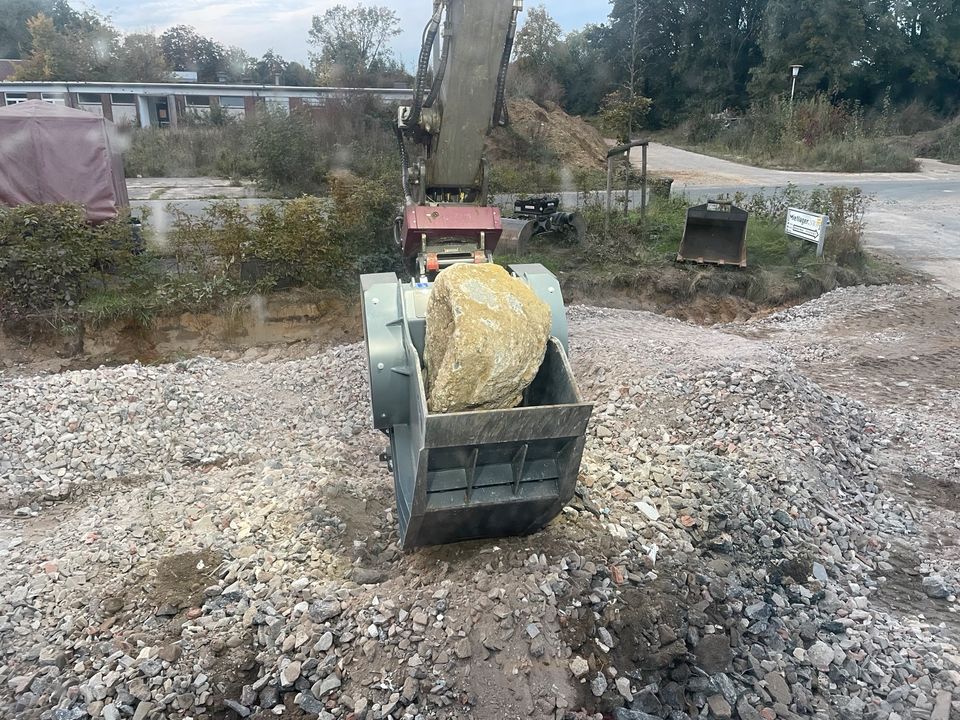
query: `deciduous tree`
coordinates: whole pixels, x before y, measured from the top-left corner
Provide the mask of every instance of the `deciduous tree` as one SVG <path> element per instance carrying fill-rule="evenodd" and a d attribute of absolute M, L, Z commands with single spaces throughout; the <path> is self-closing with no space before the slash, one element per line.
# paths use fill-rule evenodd
<path fill-rule="evenodd" d="M 58 28 L 51 17 L 41 13 L 28 20 L 26 24 L 30 38 L 30 52 L 18 68 L 14 78 L 21 80 L 54 80 L 93 81 L 110 79 L 112 62 L 115 55 L 118 33 L 92 13 L 79 14 L 73 22 L 65 25 L 62 29 Z"/>
<path fill-rule="evenodd" d="M 563 36 L 562 28 L 549 14 L 542 4 L 530 9 L 523 25 L 517 33 L 514 47 L 515 57 L 518 65 L 527 70 L 553 72 L 557 65 L 557 55 Z"/>
<path fill-rule="evenodd" d="M 162 82 L 170 79 L 170 69 L 156 36 L 149 33 L 134 33 L 125 36 L 117 50 L 113 68 L 112 79 L 130 82 Z"/>
<path fill-rule="evenodd" d="M 388 42 L 400 33 L 399 19 L 395 11 L 386 6 L 354 6 L 336 5 L 319 16 L 314 16 L 309 34 L 309 42 L 318 48 L 318 52 L 311 55 L 316 73 L 325 83 L 340 85 L 357 85 L 366 84 L 380 74 L 397 70 L 399 66 L 394 58 Z"/>
<path fill-rule="evenodd" d="M 195 29 L 188 26 L 180 25 L 169 28 L 160 35 L 159 42 L 167 61 L 174 71 L 196 71 L 200 82 L 217 82 L 218 74 L 228 72 L 226 60 L 227 51 L 222 45 L 197 33 Z"/>

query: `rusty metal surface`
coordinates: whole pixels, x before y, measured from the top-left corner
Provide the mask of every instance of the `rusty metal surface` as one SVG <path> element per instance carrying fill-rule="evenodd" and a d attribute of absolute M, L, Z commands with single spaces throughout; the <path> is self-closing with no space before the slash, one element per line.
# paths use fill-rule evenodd
<path fill-rule="evenodd" d="M 503 231 L 501 212 L 498 207 L 482 207 L 469 205 L 433 206 L 423 206 L 411 205 L 405 208 L 403 218 L 402 241 L 403 254 L 407 257 L 414 257 L 421 251 L 424 234 L 428 244 L 438 243 L 446 240 L 465 239 L 478 243 L 481 231 L 484 235 L 484 248 L 491 252 L 495 250 Z"/>

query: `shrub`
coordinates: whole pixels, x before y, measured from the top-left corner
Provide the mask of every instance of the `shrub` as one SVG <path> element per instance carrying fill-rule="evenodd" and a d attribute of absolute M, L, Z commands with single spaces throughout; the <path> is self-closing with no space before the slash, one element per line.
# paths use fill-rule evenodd
<path fill-rule="evenodd" d="M 720 133 L 724 129 L 722 121 L 715 119 L 708 113 L 699 113 L 685 122 L 682 131 L 689 142 L 696 144 L 700 144 L 709 142 L 717 138 Z"/>
<path fill-rule="evenodd" d="M 136 128 L 124 132 L 123 137 L 127 145 L 124 155 L 124 163 L 127 176 L 161 177 L 188 177 L 218 174 L 218 163 L 225 150 L 235 144 L 243 144 L 236 127 L 189 126 L 177 128 Z"/>
<path fill-rule="evenodd" d="M 389 168 L 392 185 L 400 185 L 396 144 L 390 125 L 392 118 L 386 106 L 373 98 L 329 100 L 323 107 L 302 107 L 289 112 L 264 108 L 242 120 L 234 120 L 219 113 L 190 117 L 177 128 L 132 129 L 126 132 L 125 170 L 128 176 L 186 177 L 208 175 L 257 180 L 267 189 L 285 196 L 325 192 L 327 175 L 333 170 L 347 170 L 367 176 L 380 176 Z"/>
<path fill-rule="evenodd" d="M 253 121 L 253 152 L 259 179 L 270 189 L 283 190 L 295 194 L 309 191 L 320 186 L 329 168 L 329 158 L 322 150 L 316 138 L 316 129 L 307 110 L 288 113 L 278 110 L 263 110 L 256 115 Z"/>
<path fill-rule="evenodd" d="M 851 140 L 831 140 L 814 147 L 809 154 L 810 164 L 817 167 L 822 167 L 841 172 L 912 172 L 917 169 L 918 164 L 912 153 L 903 148 L 879 139 L 858 138 Z"/>
<path fill-rule="evenodd" d="M 798 207 L 829 216 L 831 223 L 825 245 L 825 254 L 840 265 L 859 266 L 865 262 L 865 255 L 861 244 L 864 224 L 864 215 L 870 199 L 858 188 L 839 186 L 827 188 L 823 187 L 807 192 L 792 184 L 770 192 L 761 192 L 748 196 L 742 193 L 735 194 L 731 199 L 750 213 L 750 222 L 756 224 L 757 220 L 765 222 L 782 238 L 787 209 L 791 207 Z M 791 262 L 798 259 L 803 250 L 790 252 Z M 750 253 L 753 258 L 756 243 L 750 245 Z M 804 247 L 793 243 L 794 248 Z"/>
<path fill-rule="evenodd" d="M 920 146 L 919 151 L 923 156 L 938 159 L 948 163 L 960 164 L 960 118 L 954 121 L 933 134 L 933 138 Z"/>
<path fill-rule="evenodd" d="M 125 270 L 134 260 L 134 241 L 130 226 L 124 216 L 94 227 L 87 224 L 84 210 L 77 205 L 62 204 L 58 205 L 26 205 L 0 210 L 0 315 L 6 319 L 55 316 L 72 313 L 90 292 L 106 283 L 109 274 Z"/>
<path fill-rule="evenodd" d="M 307 196 L 261 206 L 255 215 L 250 215 L 235 201 L 212 202 L 200 215 L 192 216 L 170 207 L 173 220 L 169 236 L 179 277 L 197 277 L 209 280 L 225 276 L 237 281 L 246 277 L 321 287 L 335 287 L 353 284 L 360 273 L 396 269 L 399 263 L 390 228 L 398 209 L 390 185 L 380 179 L 365 180 L 348 173 L 336 173 L 324 181 L 330 188 L 330 198 Z"/>
<path fill-rule="evenodd" d="M 797 100 L 792 104 L 784 97 L 755 103 L 741 120 L 721 130 L 719 124 L 707 115 L 691 118 L 684 127 L 685 142 L 704 145 L 743 156 L 758 164 L 771 164 L 785 167 L 854 172 L 895 171 L 915 171 L 918 166 L 911 153 L 876 135 L 883 123 L 878 121 L 868 122 L 859 106 L 851 103 L 834 103 L 825 95 L 819 94 L 811 98 Z"/>

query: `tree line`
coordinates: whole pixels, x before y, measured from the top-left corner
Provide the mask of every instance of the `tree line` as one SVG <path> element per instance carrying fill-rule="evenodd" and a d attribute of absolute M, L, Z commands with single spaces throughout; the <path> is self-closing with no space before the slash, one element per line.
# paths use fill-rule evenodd
<path fill-rule="evenodd" d="M 691 117 L 748 107 L 790 91 L 790 65 L 801 65 L 796 88 L 801 97 L 824 96 L 834 102 L 888 108 L 917 103 L 941 115 L 960 110 L 960 0 L 610 0 L 608 20 L 565 34 L 543 4 L 529 9 L 516 41 L 512 85 L 513 93 L 562 104 L 571 114 L 608 114 L 615 124 L 631 128 L 642 121 L 653 127 L 673 126 Z M 401 32 L 397 13 L 387 6 L 335 6 L 314 17 L 307 33 L 312 47 L 310 67 L 285 60 L 272 50 L 259 59 L 200 35 L 192 27 L 176 26 L 158 35 L 139 33 L 123 35 L 105 18 L 89 10 L 77 11 L 64 0 L 4 0 L 5 11 L 0 17 L 0 57 L 22 58 L 18 79 L 153 81 L 167 79 L 171 70 L 194 70 L 200 81 L 272 83 L 278 74 L 282 85 L 407 85 L 411 80 L 389 44 Z"/>
<path fill-rule="evenodd" d="M 647 122 L 654 126 L 672 126 L 689 117 L 731 109 L 740 110 L 790 91 L 790 65 L 802 65 L 797 80 L 797 93 L 805 98 L 821 93 L 835 102 L 855 103 L 864 107 L 901 106 L 917 102 L 943 115 L 960 110 L 960 0 L 611 0 L 608 20 L 565 35 L 543 5 L 530 9 L 516 43 L 517 82 L 532 85 L 535 99 L 560 101 L 570 113 L 597 114 L 614 92 L 639 104 L 639 115 L 649 110 Z M 647 107 L 638 98 L 651 99 Z"/>
<path fill-rule="evenodd" d="M 31 80 L 158 82 L 170 80 L 173 71 L 195 71 L 199 82 L 230 82 L 300 86 L 325 85 L 384 86 L 411 81 L 387 43 L 399 33 L 399 17 L 389 8 L 338 5 L 313 18 L 307 36 L 315 51 L 310 53 L 310 66 L 286 60 L 272 49 L 257 59 L 238 47 L 226 46 L 184 25 L 174 26 L 161 33 L 121 33 L 108 18 L 90 10 L 77 10 L 65 0 L 3 0 L 4 9 L 0 16 L 0 58 L 21 59 L 14 79 Z"/>

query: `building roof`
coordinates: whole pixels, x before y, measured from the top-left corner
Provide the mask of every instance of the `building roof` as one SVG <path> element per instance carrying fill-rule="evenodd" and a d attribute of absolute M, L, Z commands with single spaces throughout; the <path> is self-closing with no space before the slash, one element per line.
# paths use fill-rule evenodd
<path fill-rule="evenodd" d="M 22 61 L 13 59 L 0 59 L 0 81 L 3 81 L 13 77 L 13 76 L 16 71 L 17 67 Z"/>
<path fill-rule="evenodd" d="M 22 82 L 0 81 L 0 92 L 30 92 L 55 94 L 78 93 L 105 94 L 130 94 L 150 96 L 176 95 L 197 96 L 233 96 L 271 98 L 316 98 L 361 95 L 377 96 L 385 100 L 403 101 L 412 98 L 413 90 L 404 88 L 352 88 L 330 87 L 303 87 L 247 84 L 150 83 L 96 82 L 40 82 L 28 81 Z"/>

